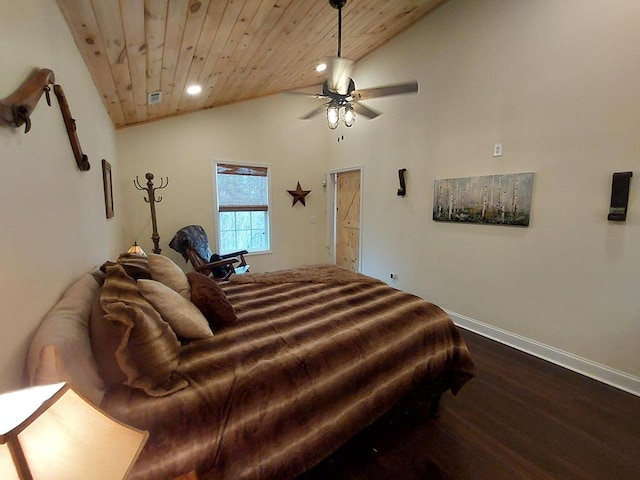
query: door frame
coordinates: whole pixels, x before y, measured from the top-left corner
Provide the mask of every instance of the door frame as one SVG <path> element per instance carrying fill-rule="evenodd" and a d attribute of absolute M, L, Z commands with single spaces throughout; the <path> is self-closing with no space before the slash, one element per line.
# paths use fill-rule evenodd
<path fill-rule="evenodd" d="M 336 230 L 337 217 L 336 213 L 337 195 L 337 175 L 341 173 L 359 171 L 360 175 L 360 201 L 359 216 L 360 222 L 358 246 L 358 272 L 361 272 L 362 264 L 363 223 L 363 189 L 364 167 L 363 165 L 354 166 L 331 170 L 328 172 L 327 189 L 327 210 L 328 214 L 327 231 L 328 254 L 333 264 L 336 264 Z"/>

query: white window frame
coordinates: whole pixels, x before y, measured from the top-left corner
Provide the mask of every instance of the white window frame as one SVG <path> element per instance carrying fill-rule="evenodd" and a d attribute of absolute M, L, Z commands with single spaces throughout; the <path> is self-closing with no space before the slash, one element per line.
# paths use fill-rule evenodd
<path fill-rule="evenodd" d="M 271 165 L 255 162 L 243 162 L 227 160 L 213 160 L 214 203 L 214 224 L 216 228 L 216 251 L 221 254 L 230 252 L 221 252 L 220 211 L 220 207 L 218 201 L 218 165 L 231 165 L 241 167 L 254 167 L 265 168 L 267 171 L 267 202 L 266 219 L 267 225 L 266 232 L 268 244 L 268 250 L 250 251 L 248 255 L 255 255 L 272 253 L 272 237 L 271 233 L 272 227 L 272 217 L 271 212 L 272 208 L 271 181 Z"/>

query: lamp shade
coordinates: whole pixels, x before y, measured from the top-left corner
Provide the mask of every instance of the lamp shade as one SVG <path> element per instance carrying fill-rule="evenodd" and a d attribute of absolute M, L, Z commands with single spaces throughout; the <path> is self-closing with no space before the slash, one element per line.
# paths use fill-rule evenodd
<path fill-rule="evenodd" d="M 94 479 L 98 480 L 124 479 L 139 455 L 148 437 L 148 433 L 128 426 L 110 417 L 76 393 L 65 383 L 39 386 L 0 395 L 0 479 Z"/>
<path fill-rule="evenodd" d="M 134 244 L 128 249 L 127 253 L 135 254 L 143 256 L 146 256 L 146 254 L 142 248 L 134 241 Z"/>

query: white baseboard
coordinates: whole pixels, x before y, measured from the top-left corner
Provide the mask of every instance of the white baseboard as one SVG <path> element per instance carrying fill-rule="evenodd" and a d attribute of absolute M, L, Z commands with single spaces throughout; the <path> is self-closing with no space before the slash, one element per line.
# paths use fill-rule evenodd
<path fill-rule="evenodd" d="M 637 396 L 640 396 L 640 378 L 561 350 L 493 326 L 445 309 L 455 324 L 463 328 L 553 363 Z"/>

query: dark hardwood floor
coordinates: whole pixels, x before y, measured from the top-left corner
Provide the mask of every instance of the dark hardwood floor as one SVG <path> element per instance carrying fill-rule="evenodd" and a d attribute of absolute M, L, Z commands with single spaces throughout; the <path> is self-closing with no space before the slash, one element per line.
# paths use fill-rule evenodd
<path fill-rule="evenodd" d="M 382 419 L 340 449 L 313 470 L 302 476 L 300 480 L 340 479 L 457 480 L 571 479 L 640 480 L 640 398 L 626 393 L 480 336 L 463 330 L 464 337 L 472 353 L 478 374 L 455 398 L 449 392 L 443 396 L 439 419 L 429 419 L 426 403 L 415 403 L 402 415 L 391 415 Z"/>

